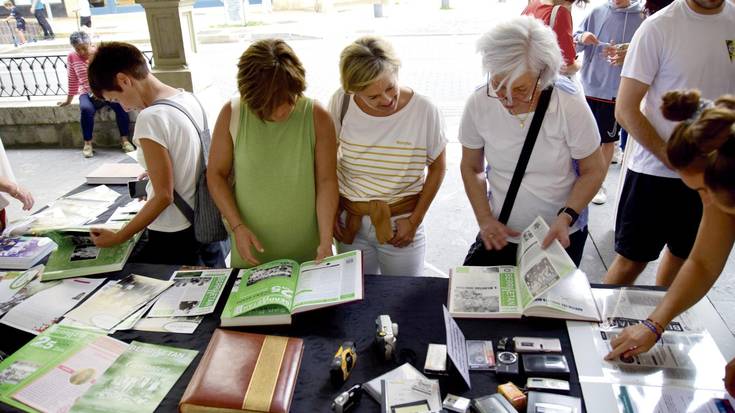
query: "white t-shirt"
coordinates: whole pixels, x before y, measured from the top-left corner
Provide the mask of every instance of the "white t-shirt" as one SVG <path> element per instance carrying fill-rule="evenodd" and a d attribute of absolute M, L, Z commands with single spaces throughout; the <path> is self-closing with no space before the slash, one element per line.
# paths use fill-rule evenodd
<path fill-rule="evenodd" d="M 354 101 L 354 96 L 350 97 L 348 109 L 342 123 L 340 118 L 344 92 L 340 89 L 332 97 L 329 104 L 329 110 L 336 125 L 339 143 L 337 168 L 340 194 L 352 201 L 362 201 L 379 200 L 392 203 L 404 197 L 420 193 L 423 189 L 426 165 L 430 165 L 443 151 L 447 142 L 445 135 L 443 119 L 437 107 L 427 98 L 414 92 L 408 103 L 399 111 L 389 116 L 382 117 L 372 116 L 362 111 Z"/>
<path fill-rule="evenodd" d="M 177 109 L 170 106 L 156 105 L 144 109 L 139 114 L 136 121 L 133 142 L 140 148 L 140 139 L 149 139 L 161 145 L 168 151 L 173 168 L 174 188 L 189 205 L 193 207 L 196 187 L 196 174 L 200 160 L 201 144 L 197 130 L 187 116 Z M 176 232 L 188 228 L 191 224 L 172 202 L 148 227 L 152 230 L 164 232 Z M 175 102 L 187 109 L 201 127 L 204 114 L 196 100 L 190 93 L 183 91 L 167 99 Z M 147 170 L 146 161 L 142 150 L 138 150 L 138 162 Z M 149 198 L 154 195 L 153 186 L 149 181 L 147 188 L 147 193 Z"/>
<path fill-rule="evenodd" d="M 727 0 L 723 11 L 715 15 L 702 15 L 691 10 L 684 0 L 676 0 L 672 4 L 645 20 L 632 39 L 622 70 L 622 76 L 651 85 L 642 103 L 642 111 L 662 139 L 668 140 L 676 124 L 664 118 L 660 110 L 663 94 L 671 90 L 696 88 L 700 90 L 703 97 L 713 100 L 726 93 L 735 93 L 735 56 L 727 46 L 735 44 L 735 6 Z M 641 145 L 634 145 L 635 149 L 630 155 L 629 168 L 636 172 L 656 176 L 677 178 L 677 173 L 669 169 Z"/>
<path fill-rule="evenodd" d="M 572 159 L 582 159 L 591 155 L 600 146 L 600 137 L 593 115 L 582 94 L 563 90 L 559 87 L 555 87 L 550 99 L 548 108 L 511 212 L 508 222 L 510 228 L 519 232 L 526 228 L 537 216 L 541 216 L 549 223 L 553 222 L 560 208 L 564 207 L 577 178 Z M 523 129 L 517 118 L 509 113 L 498 100 L 487 96 L 485 86 L 481 86 L 471 95 L 466 104 L 459 129 L 459 139 L 463 146 L 472 149 L 483 149 L 487 165 L 486 171 L 489 188 L 488 195 L 493 215 L 497 218 L 500 213 L 534 113 L 529 113 Z M 572 233 L 584 225 L 580 220 L 571 229 Z M 509 240 L 517 242 L 517 238 Z"/>

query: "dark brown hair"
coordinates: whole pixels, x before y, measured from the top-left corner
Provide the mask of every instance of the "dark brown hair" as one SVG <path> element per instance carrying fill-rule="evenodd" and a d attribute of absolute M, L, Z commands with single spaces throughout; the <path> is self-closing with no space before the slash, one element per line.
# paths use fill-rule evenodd
<path fill-rule="evenodd" d="M 104 91 L 120 91 L 122 90 L 117 83 L 116 77 L 118 73 L 123 73 L 137 80 L 144 80 L 150 72 L 147 61 L 141 52 L 134 46 L 130 44 L 122 42 L 106 42 L 100 44 L 88 67 L 88 78 L 91 91 L 96 96 L 102 98 Z"/>
<path fill-rule="evenodd" d="M 643 11 L 646 16 L 650 16 L 654 14 L 660 10 L 664 8 L 673 2 L 673 0 L 646 0 L 643 7 Z"/>
<path fill-rule="evenodd" d="M 704 169 L 704 183 L 714 191 L 726 196 L 730 203 L 735 204 L 735 143 L 735 95 L 724 95 L 717 99 L 711 107 L 704 108 L 700 96 L 700 92 L 696 90 L 667 92 L 663 97 L 662 112 L 667 119 L 674 121 L 682 121 L 675 128 L 667 144 L 667 155 L 672 165 L 680 170 L 691 166 Z"/>
<path fill-rule="evenodd" d="M 262 120 L 267 120 L 278 106 L 287 103 L 295 103 L 302 95 L 306 88 L 305 71 L 300 61 L 290 46 L 281 39 L 264 39 L 251 44 L 239 59 L 237 79 L 238 89 L 241 97 L 251 110 Z"/>

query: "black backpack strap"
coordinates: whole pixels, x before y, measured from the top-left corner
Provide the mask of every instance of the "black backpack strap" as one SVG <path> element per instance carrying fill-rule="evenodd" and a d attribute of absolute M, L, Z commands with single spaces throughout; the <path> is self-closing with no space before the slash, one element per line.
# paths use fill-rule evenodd
<path fill-rule="evenodd" d="M 190 112 L 178 103 L 167 99 L 156 100 L 151 106 L 158 105 L 164 105 L 172 107 L 178 110 L 188 117 L 194 126 L 198 133 L 201 147 L 200 156 L 200 168 L 205 168 L 207 156 L 204 154 L 208 152 L 208 147 L 205 145 L 203 137 L 208 130 L 207 117 L 203 107 L 198 99 L 192 94 L 199 105 L 203 116 L 203 128 L 200 128 Z M 193 208 L 186 202 L 176 190 L 173 191 L 174 198 L 173 203 L 193 226 L 195 213 Z M 197 175 L 199 175 L 199 170 Z"/>
<path fill-rule="evenodd" d="M 498 219 L 502 224 L 506 225 L 509 218 L 522 180 L 524 175 L 532 152 L 534 147 L 546 112 L 549 104 L 551 95 L 553 90 L 553 86 L 551 86 L 541 92 L 537 106 L 523 146 L 506 196 L 500 213 Z"/>

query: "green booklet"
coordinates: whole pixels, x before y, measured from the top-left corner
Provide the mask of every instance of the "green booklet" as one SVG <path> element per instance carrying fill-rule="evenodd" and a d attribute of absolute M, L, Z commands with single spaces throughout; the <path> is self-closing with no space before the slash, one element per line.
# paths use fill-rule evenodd
<path fill-rule="evenodd" d="M 52 232 L 45 235 L 50 238 L 58 245 L 58 249 L 51 254 L 42 277 L 43 281 L 62 279 L 102 273 L 118 271 L 122 269 L 132 251 L 138 236 L 116 246 L 108 248 L 99 248 L 95 246 L 88 231 L 82 232 L 64 231 L 66 232 Z"/>
<path fill-rule="evenodd" d="M 448 306 L 451 317 L 464 318 L 519 318 L 523 316 L 532 316 L 597 321 L 599 316 L 586 275 L 577 268 L 560 243 L 556 240 L 544 250 L 540 245 L 550 229 L 541 217 L 537 217 L 531 225 L 522 232 L 518 249 L 517 266 L 476 267 L 470 266 L 456 267 L 450 275 Z"/>
<path fill-rule="evenodd" d="M 84 349 L 93 342 L 105 336 L 101 333 L 60 325 L 52 325 L 42 333 L 31 340 L 24 346 L 0 363 L 0 401 L 7 404 L 25 411 L 35 412 L 36 410 L 14 399 L 14 395 Z"/>
<path fill-rule="evenodd" d="M 292 260 L 277 260 L 250 269 L 240 270 L 221 316 L 221 326 L 230 326 L 290 324 L 292 314 L 363 299 L 363 280 L 361 251 L 348 252 L 327 258 L 320 263 L 310 261 L 300 264 Z"/>
<path fill-rule="evenodd" d="M 125 352 L 109 367 L 98 381 L 81 397 L 76 402 L 68 412 L 73 413 L 107 413 L 111 411 L 118 413 L 138 413 L 153 412 L 196 356 L 198 351 L 144 343 L 133 341 Z"/>

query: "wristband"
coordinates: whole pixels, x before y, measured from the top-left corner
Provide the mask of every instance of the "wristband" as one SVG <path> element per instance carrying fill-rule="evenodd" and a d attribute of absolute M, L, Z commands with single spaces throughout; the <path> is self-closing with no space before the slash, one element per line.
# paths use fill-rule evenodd
<path fill-rule="evenodd" d="M 659 330 L 662 334 L 665 330 L 665 329 L 661 324 L 656 321 L 649 318 L 647 320 L 654 324 L 658 331 Z"/>
<path fill-rule="evenodd" d="M 568 215 L 571 219 L 569 226 L 570 227 L 574 226 L 579 217 L 579 215 L 574 209 L 565 206 L 558 211 L 557 216 L 563 213 Z"/>
<path fill-rule="evenodd" d="M 238 224 L 231 228 L 231 232 L 235 233 L 234 232 L 238 227 L 243 226 L 244 226 L 244 222 L 243 224 L 242 222 Z"/>
<path fill-rule="evenodd" d="M 652 321 L 648 319 L 642 321 L 642 324 L 646 327 L 656 335 L 656 342 L 658 342 L 661 338 L 661 333 L 659 333 L 658 328 L 654 325 Z"/>

